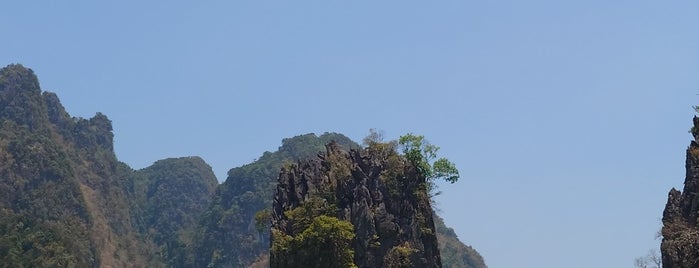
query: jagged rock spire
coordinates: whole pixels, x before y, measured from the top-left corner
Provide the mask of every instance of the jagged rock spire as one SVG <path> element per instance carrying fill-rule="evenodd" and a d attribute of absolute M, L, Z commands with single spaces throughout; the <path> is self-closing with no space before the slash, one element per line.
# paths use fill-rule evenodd
<path fill-rule="evenodd" d="M 699 215 L 699 145 L 697 142 L 699 131 L 699 118 L 695 116 L 693 119 L 693 127 L 691 132 L 695 139 L 691 141 L 686 153 L 686 175 L 684 183 L 684 188 L 682 192 L 675 189 L 671 189 L 668 195 L 668 200 L 664 211 L 662 220 L 663 224 L 662 231 L 663 238 L 661 246 L 662 259 L 664 268 L 699 268 L 699 229 L 697 226 L 697 219 Z"/>

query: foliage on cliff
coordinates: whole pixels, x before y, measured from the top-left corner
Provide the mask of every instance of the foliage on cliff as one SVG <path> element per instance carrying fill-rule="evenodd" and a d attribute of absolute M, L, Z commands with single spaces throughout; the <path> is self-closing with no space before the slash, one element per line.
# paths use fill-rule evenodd
<path fill-rule="evenodd" d="M 378 145 L 367 148 L 344 151 L 338 144 L 332 143 L 326 146 L 326 152 L 315 158 L 289 166 L 280 174 L 272 212 L 272 251 L 270 255 L 271 267 L 288 267 L 287 263 L 297 263 L 303 260 L 301 250 L 285 246 L 287 242 L 303 239 L 309 222 L 313 222 L 320 217 L 330 217 L 354 227 L 354 240 L 350 247 L 342 248 L 337 251 L 354 252 L 353 264 L 362 267 L 441 267 L 441 263 L 425 176 L 415 164 L 391 148 Z M 321 244 L 323 240 L 310 242 Z"/>
<path fill-rule="evenodd" d="M 285 234 L 275 229 L 272 229 L 272 238 L 274 242 L 272 245 L 271 252 L 274 256 L 271 261 L 270 267 L 314 267 L 318 268 L 327 267 L 357 267 L 354 263 L 354 251 L 352 248 L 352 242 L 355 237 L 353 225 L 350 222 L 342 220 L 332 216 L 322 215 L 316 216 L 306 215 L 302 215 L 301 218 L 291 220 L 298 230 L 294 235 Z M 304 210 L 304 208 L 296 208 Z"/>

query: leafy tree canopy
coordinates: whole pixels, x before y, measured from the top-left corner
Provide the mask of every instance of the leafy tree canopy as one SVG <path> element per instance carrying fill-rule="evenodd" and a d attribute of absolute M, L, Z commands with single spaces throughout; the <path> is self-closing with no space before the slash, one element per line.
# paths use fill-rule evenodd
<path fill-rule="evenodd" d="M 353 263 L 354 255 L 351 244 L 355 236 L 353 226 L 350 222 L 341 220 L 335 217 L 325 215 L 321 215 L 316 217 L 312 218 L 307 227 L 299 234 L 295 236 L 285 235 L 278 231 L 273 229 L 273 235 L 277 237 L 272 244 L 272 254 L 277 255 L 271 267 L 334 267 L 351 268 L 358 267 Z"/>
<path fill-rule="evenodd" d="M 371 149 L 386 150 L 400 150 L 402 154 L 412 165 L 416 167 L 421 174 L 425 176 L 427 183 L 428 190 L 433 197 L 440 194 L 436 189 L 435 180 L 440 179 L 452 183 L 457 182 L 460 177 L 459 172 L 454 163 L 446 158 L 438 158 L 439 147 L 430 143 L 423 135 L 417 135 L 409 133 L 399 137 L 398 141 L 383 142 L 383 133 L 374 129 L 370 129 L 370 134 L 363 139 L 363 144 Z"/>
<path fill-rule="evenodd" d="M 435 159 L 440 148 L 430 143 L 421 135 L 416 135 L 409 133 L 400 137 L 398 143 L 405 157 L 422 172 L 428 180 L 441 179 L 451 183 L 457 182 L 459 178 L 459 173 L 454 164 L 445 158 L 441 158 Z"/>

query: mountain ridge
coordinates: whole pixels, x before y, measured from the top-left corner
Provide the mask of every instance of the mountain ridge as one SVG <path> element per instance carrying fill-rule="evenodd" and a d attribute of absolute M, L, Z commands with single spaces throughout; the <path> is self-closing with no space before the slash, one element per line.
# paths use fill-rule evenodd
<path fill-rule="evenodd" d="M 350 147 L 358 145 L 343 135 L 335 133 L 309 134 L 284 139 L 277 152 L 266 152 L 256 161 L 230 170 L 226 181 L 219 185 L 209 165 L 200 157 L 180 157 L 160 160 L 143 169 L 135 170 L 119 160 L 114 152 L 114 136 L 111 119 L 99 112 L 89 119 L 69 116 L 56 94 L 41 90 L 38 79 L 32 70 L 15 63 L 0 70 L 0 192 L 5 193 L 0 198 L 0 262 L 18 267 L 41 266 L 105 266 L 122 267 L 128 265 L 155 267 L 189 267 L 193 266 L 232 267 L 246 266 L 264 256 L 269 247 L 267 236 L 255 230 L 255 214 L 271 205 L 271 193 L 280 169 L 287 163 L 314 155 L 332 139 Z M 233 231 L 238 239 L 233 244 L 222 239 L 231 237 Z"/>

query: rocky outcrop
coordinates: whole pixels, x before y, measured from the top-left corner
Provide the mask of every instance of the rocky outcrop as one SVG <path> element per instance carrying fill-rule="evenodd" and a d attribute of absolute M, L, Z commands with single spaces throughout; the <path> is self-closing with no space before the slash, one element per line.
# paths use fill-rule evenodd
<path fill-rule="evenodd" d="M 433 213 L 426 188 L 425 177 L 420 175 L 415 167 L 392 149 L 369 148 L 365 149 L 353 149 L 347 152 L 332 142 L 326 148 L 326 152 L 313 159 L 285 167 L 280 174 L 272 211 L 272 238 L 271 267 L 283 267 L 281 258 L 293 256 L 293 252 L 289 255 L 277 254 L 274 249 L 275 239 L 299 235 L 298 225 L 291 218 L 290 212 L 311 202 L 315 203 L 313 210 L 323 211 L 340 220 L 350 222 L 354 228 L 354 239 L 352 243 L 354 254 L 354 263 L 359 267 L 441 267 L 440 257 L 433 219 Z"/>
<path fill-rule="evenodd" d="M 699 144 L 697 143 L 699 139 L 699 117 L 694 117 L 693 121 L 694 125 L 691 131 L 694 137 L 689 146 L 686 152 L 686 176 L 682 193 L 674 188 L 669 192 L 668 200 L 663 215 L 663 219 L 661 252 L 663 265 L 664 268 L 699 268 L 699 227 L 697 226 L 699 214 Z"/>

